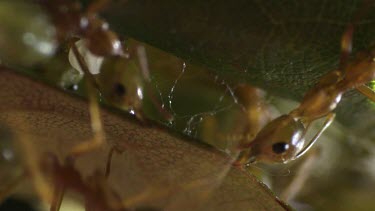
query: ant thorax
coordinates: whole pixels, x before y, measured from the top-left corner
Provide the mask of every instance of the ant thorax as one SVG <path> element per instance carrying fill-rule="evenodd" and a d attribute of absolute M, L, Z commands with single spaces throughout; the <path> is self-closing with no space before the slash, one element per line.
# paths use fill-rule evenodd
<path fill-rule="evenodd" d="M 91 53 L 87 46 L 87 40 L 81 39 L 74 43 L 76 45 L 79 52 L 82 56 L 84 59 L 91 74 L 95 75 L 100 73 L 101 66 L 103 62 L 104 58 L 105 57 L 94 55 L 96 54 Z M 79 64 L 75 55 L 74 54 L 72 49 L 69 50 L 68 58 L 71 65 L 71 66 L 81 74 L 84 74 L 84 72 L 81 68 Z"/>
<path fill-rule="evenodd" d="M 341 99 L 343 92 L 338 90 L 333 87 L 329 87 L 327 88 L 323 88 L 313 89 L 306 94 L 299 107 L 292 112 L 296 116 L 298 116 L 304 120 L 304 122 L 310 122 L 325 116 L 334 110 Z"/>

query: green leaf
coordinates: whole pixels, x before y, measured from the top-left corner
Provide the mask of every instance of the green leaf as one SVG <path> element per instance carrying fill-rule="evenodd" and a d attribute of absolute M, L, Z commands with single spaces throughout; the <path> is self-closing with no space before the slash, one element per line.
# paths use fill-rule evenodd
<path fill-rule="evenodd" d="M 237 82 L 247 82 L 262 88 L 273 94 L 298 100 L 302 98 L 303 94 L 324 74 L 337 68 L 340 52 L 340 39 L 347 26 L 358 13 L 358 20 L 355 25 L 354 42 L 353 41 L 354 52 L 367 49 L 374 43 L 375 25 L 375 4 L 371 1 L 350 0 L 316 1 L 309 0 L 305 1 L 275 0 L 269 1 L 249 0 L 223 1 L 204 1 L 198 0 L 184 1 L 162 0 L 128 0 L 112 4 L 105 14 L 113 28 L 122 34 L 130 36 L 170 52 L 188 61 L 209 67 L 214 73 Z M 347 126 L 360 134 L 366 133 L 367 137 L 374 138 L 375 114 L 373 107 L 367 100 L 355 93 L 348 93 L 340 104 L 338 110 L 338 119 Z"/>

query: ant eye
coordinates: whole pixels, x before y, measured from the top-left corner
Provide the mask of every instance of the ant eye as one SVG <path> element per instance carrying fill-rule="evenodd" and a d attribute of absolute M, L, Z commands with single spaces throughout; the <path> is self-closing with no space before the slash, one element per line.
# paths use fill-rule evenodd
<path fill-rule="evenodd" d="M 118 83 L 114 85 L 114 90 L 116 94 L 120 96 L 124 96 L 126 93 L 126 89 L 122 84 Z"/>
<path fill-rule="evenodd" d="M 283 153 L 287 150 L 289 149 L 289 144 L 288 144 L 284 142 L 280 142 L 276 143 L 272 145 L 272 149 L 274 153 L 279 154 Z"/>

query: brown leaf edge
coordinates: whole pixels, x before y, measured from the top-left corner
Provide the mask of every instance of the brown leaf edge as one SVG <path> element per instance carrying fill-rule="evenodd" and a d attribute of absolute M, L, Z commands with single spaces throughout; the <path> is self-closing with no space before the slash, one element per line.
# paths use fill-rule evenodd
<path fill-rule="evenodd" d="M 58 89 L 44 84 L 39 80 L 25 76 L 1 65 L 0 70 L 0 120 L 5 120 L 12 123 L 12 117 L 8 116 L 9 111 L 16 111 L 26 112 L 29 120 L 33 123 L 33 118 L 37 119 L 41 118 L 40 111 L 48 115 L 49 112 L 55 115 L 62 115 L 74 111 L 73 115 L 67 115 L 66 118 L 76 118 L 80 121 L 85 120 L 87 125 L 88 117 L 87 102 L 83 99 L 71 94 L 65 93 Z M 144 142 L 130 143 L 124 143 L 128 146 L 145 145 L 147 141 L 156 139 L 166 148 L 174 146 L 176 151 L 182 151 L 186 152 L 190 162 L 176 160 L 177 158 L 173 158 L 173 165 L 178 166 L 191 167 L 198 172 L 203 171 L 201 167 L 197 167 L 192 164 L 195 158 L 202 159 L 203 166 L 211 166 L 215 172 L 230 162 L 230 158 L 225 154 L 205 144 L 174 131 L 153 121 L 141 122 L 128 114 L 111 108 L 102 108 L 102 114 L 104 121 L 104 125 L 106 128 L 106 122 L 115 122 L 117 126 L 125 128 L 131 134 L 118 134 L 117 129 L 113 130 L 107 127 L 105 130 L 109 139 L 112 137 L 124 136 L 123 140 L 117 139 L 111 140 L 111 143 L 119 144 L 130 137 L 135 137 Z M 251 210 L 259 208 L 266 210 L 289 210 L 293 209 L 279 199 L 262 183 L 253 176 L 239 168 L 231 167 L 223 182 L 213 195 L 235 196 L 238 195 L 250 194 L 242 201 L 252 201 L 247 202 Z M 156 173 L 146 174 L 146 180 L 154 177 L 160 179 L 157 181 L 164 181 L 165 177 L 165 173 L 161 173 L 165 167 L 156 165 L 159 162 L 151 162 L 155 165 Z M 139 162 L 145 164 L 141 159 L 147 157 L 150 153 L 143 154 L 134 149 L 135 157 L 139 158 Z M 70 134 L 78 134 L 83 132 L 78 126 L 75 131 L 69 131 Z M 38 133 L 37 124 L 32 124 L 32 131 Z M 219 203 L 215 206 L 224 207 L 224 211 L 227 207 Z M 172 159 L 164 155 L 163 159 Z M 181 170 L 186 172 L 191 173 L 186 170 Z M 117 183 L 122 183 L 118 179 Z M 182 178 L 178 178 L 175 182 Z"/>

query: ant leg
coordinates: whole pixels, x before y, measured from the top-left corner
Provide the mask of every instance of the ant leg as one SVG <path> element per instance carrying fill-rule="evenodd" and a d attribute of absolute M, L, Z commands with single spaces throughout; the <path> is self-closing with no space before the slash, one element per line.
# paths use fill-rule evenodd
<path fill-rule="evenodd" d="M 87 65 L 85 61 L 79 52 L 77 46 L 73 42 L 72 47 L 73 52 L 77 59 L 79 65 L 84 72 L 87 77 L 87 81 L 86 82 L 88 91 L 89 109 L 90 116 L 91 120 L 91 126 L 93 134 L 92 140 L 84 142 L 74 147 L 69 156 L 75 157 L 96 149 L 102 145 L 103 145 L 105 137 L 100 114 L 100 110 L 95 89 L 93 88 L 97 85 L 95 79 L 89 71 Z"/>
<path fill-rule="evenodd" d="M 304 185 L 308 179 L 316 161 L 319 156 L 319 149 L 315 149 L 312 151 L 310 151 L 306 158 L 305 158 L 299 166 L 294 177 L 289 185 L 285 188 L 284 189 L 280 195 L 280 198 L 285 201 L 288 202 L 294 199 L 304 186 Z"/>
<path fill-rule="evenodd" d="M 4 201 L 6 198 L 6 197 L 10 196 L 12 191 L 25 179 L 25 175 L 23 172 L 23 174 L 19 176 L 13 181 L 11 183 L 6 185 L 4 189 L 0 191 L 0 203 Z"/>
<path fill-rule="evenodd" d="M 352 20 L 348 25 L 341 39 L 341 54 L 340 58 L 339 67 L 340 70 L 344 70 L 345 68 L 346 63 L 352 50 L 353 36 L 355 25 L 357 25 L 363 15 L 368 13 L 370 6 L 369 6 L 372 2 L 372 0 L 363 0 L 359 7 L 353 15 L 353 19 Z"/>
<path fill-rule="evenodd" d="M 163 118 L 169 122 L 173 121 L 174 118 L 172 114 L 166 110 L 165 110 L 164 106 L 159 103 L 152 91 L 153 89 L 150 87 L 151 83 L 150 73 L 146 55 L 146 51 L 144 46 L 140 45 L 136 47 L 136 51 L 142 75 L 146 82 L 145 84 L 145 88 L 146 88 L 148 93 L 150 93 L 149 95 L 152 103 L 158 110 L 163 117 Z"/>
<path fill-rule="evenodd" d="M 20 146 L 20 151 L 23 155 L 27 155 L 27 159 L 25 156 L 22 160 L 25 168 L 23 175 L 31 178 L 32 184 L 34 188 L 36 193 L 39 197 L 43 203 L 50 204 L 51 200 L 52 191 L 49 183 L 43 170 L 40 162 L 43 161 L 39 155 L 38 157 L 35 147 L 32 143 L 31 138 L 27 135 L 28 131 L 23 134 L 19 134 L 18 143 L 19 148 Z M 22 121 L 25 122 L 27 121 Z"/>
<path fill-rule="evenodd" d="M 108 154 L 106 166 L 105 173 L 105 177 L 107 180 L 110 174 L 111 168 L 111 163 L 114 151 L 116 150 L 114 149 L 116 148 L 112 147 L 109 152 Z"/>
<path fill-rule="evenodd" d="M 361 85 L 361 86 L 356 87 L 357 91 L 358 91 L 365 96 L 370 99 L 370 100 L 375 102 L 375 91 L 373 90 L 369 87 L 365 85 Z"/>
<path fill-rule="evenodd" d="M 340 70 L 344 70 L 346 68 L 344 68 L 351 52 L 352 50 L 352 45 L 354 29 L 354 25 L 353 24 L 349 24 L 341 39 L 341 53 L 340 57 L 339 68 Z"/>
<path fill-rule="evenodd" d="M 115 151 L 118 154 L 122 154 L 124 150 L 125 149 L 120 149 L 120 147 L 118 146 L 112 146 L 108 154 L 106 166 L 105 173 L 105 177 L 107 180 L 110 174 L 111 169 L 111 165 L 113 154 Z"/>
<path fill-rule="evenodd" d="M 97 13 L 104 9 L 109 3 L 112 0 L 96 0 L 96 1 L 90 4 L 87 9 L 86 13 L 90 15 L 96 14 Z"/>
<path fill-rule="evenodd" d="M 326 119 L 323 124 L 323 125 L 317 133 L 303 149 L 297 154 L 293 160 L 294 160 L 300 157 L 306 153 L 313 145 L 319 138 L 324 131 L 330 126 L 333 121 L 335 117 L 335 113 L 329 113 L 326 117 Z"/>
<path fill-rule="evenodd" d="M 59 211 L 61 206 L 62 201 L 64 194 L 65 191 L 63 187 L 59 185 L 56 185 L 53 197 L 50 208 L 50 211 Z"/>

